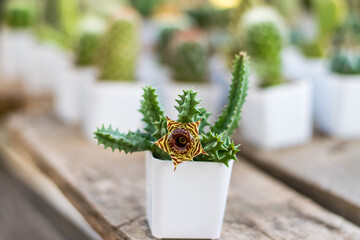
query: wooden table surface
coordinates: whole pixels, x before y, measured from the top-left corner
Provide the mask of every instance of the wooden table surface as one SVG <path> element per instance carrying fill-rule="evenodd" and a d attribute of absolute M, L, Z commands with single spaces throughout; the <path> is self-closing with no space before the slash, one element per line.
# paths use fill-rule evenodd
<path fill-rule="evenodd" d="M 68 127 L 58 122 L 53 116 L 45 115 L 16 114 L 8 118 L 3 128 L 6 132 L 6 136 L 0 145 L 0 149 L 8 148 L 30 156 L 31 162 L 49 177 L 59 188 L 97 232 L 105 239 L 152 239 L 145 217 L 145 184 L 144 153 L 126 155 L 117 151 L 113 153 L 84 139 L 79 131 L 75 128 Z M 326 209 L 282 183 L 240 159 L 238 163 L 234 164 L 223 228 L 221 239 L 327 239 L 360 239 L 360 228 Z M 308 168 L 308 172 L 314 171 Z"/>
<path fill-rule="evenodd" d="M 360 226 L 360 140 L 346 140 L 333 139 L 323 136 L 316 136 L 312 142 L 308 144 L 284 150 L 274 151 L 267 151 L 254 148 L 245 144 L 243 146 L 242 156 L 259 167 L 305 195 L 309 196 L 320 204 Z"/>

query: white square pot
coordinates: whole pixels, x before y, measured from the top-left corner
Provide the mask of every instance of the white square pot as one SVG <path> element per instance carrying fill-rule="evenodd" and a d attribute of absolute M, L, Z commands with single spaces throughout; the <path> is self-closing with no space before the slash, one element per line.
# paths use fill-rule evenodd
<path fill-rule="evenodd" d="M 177 99 L 180 99 L 178 95 L 183 94 L 182 90 L 189 89 L 193 89 L 197 91 L 197 99 L 200 99 L 201 101 L 199 105 L 201 107 L 205 107 L 209 113 L 213 113 L 209 118 L 210 122 L 213 122 L 214 120 L 220 112 L 223 106 L 223 93 L 222 88 L 213 83 L 203 84 L 181 83 L 169 82 L 161 89 L 160 96 L 163 103 L 164 103 L 165 113 L 169 118 L 176 120 L 178 115 L 178 111 L 176 110 L 174 106 L 178 106 Z"/>
<path fill-rule="evenodd" d="M 84 135 L 89 139 L 93 139 L 95 142 L 93 132 L 99 127 L 103 125 L 107 127 L 111 124 L 114 129 L 119 128 L 119 132 L 135 131 L 140 128 L 142 115 L 138 111 L 140 108 L 140 102 L 143 92 L 141 84 L 137 83 L 107 81 L 101 80 L 103 81 L 97 81 L 86 88 L 84 92 L 84 117 L 82 120 L 82 124 Z"/>
<path fill-rule="evenodd" d="M 322 131 L 332 136 L 345 139 L 356 138 L 360 138 L 360 75 L 345 75 L 330 73 L 327 76 L 318 80 L 316 86 L 315 91 L 316 95 L 315 100 L 315 122 L 317 127 Z"/>
<path fill-rule="evenodd" d="M 36 41 L 32 33 L 27 30 L 23 30 L 3 29 L 1 33 L 0 50 L 0 67 L 1 77 L 5 80 L 11 82 L 20 82 L 20 81 L 24 75 L 24 69 L 31 60 L 31 54 L 36 43 Z"/>
<path fill-rule="evenodd" d="M 174 172 L 172 161 L 165 161 L 154 158 L 150 152 L 147 152 L 146 159 L 147 201 L 147 218 L 153 236 L 157 238 L 180 238 L 203 239 L 215 239 L 220 237 L 222 226 L 233 162 L 229 162 L 229 167 L 226 167 L 223 163 L 190 161 L 181 163 Z"/>
<path fill-rule="evenodd" d="M 29 62 L 26 66 L 24 70 L 23 82 L 26 90 L 29 95 L 50 95 L 57 86 L 57 82 L 61 79 L 64 74 L 72 65 L 72 58 L 71 54 L 51 44 L 47 43 L 37 43 L 32 51 L 31 58 Z"/>
<path fill-rule="evenodd" d="M 303 80 L 263 89 L 250 89 L 248 94 L 246 103 L 244 104 L 241 123 L 241 132 L 244 139 L 261 148 L 268 149 L 276 149 L 293 146 L 307 142 L 312 136 L 312 88 L 310 82 Z"/>
<path fill-rule="evenodd" d="M 69 66 L 63 69 L 56 77 L 54 92 L 54 108 L 55 112 L 59 119 L 65 123 L 74 125 L 78 123 L 84 114 L 83 110 L 84 93 L 84 89 L 93 84 L 96 80 L 96 69 L 92 67 L 85 67 L 81 68 Z"/>

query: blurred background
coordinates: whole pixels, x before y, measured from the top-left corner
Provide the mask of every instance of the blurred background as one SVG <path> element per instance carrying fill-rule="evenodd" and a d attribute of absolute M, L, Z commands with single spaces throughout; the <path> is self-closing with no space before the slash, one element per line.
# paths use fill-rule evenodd
<path fill-rule="evenodd" d="M 21 111 L 36 115 L 53 115 L 61 124 L 80 129 L 84 139 L 95 146 L 92 134 L 101 124 L 112 125 L 122 131 L 135 130 L 142 126 L 139 110 L 142 91 L 141 86 L 152 85 L 156 87 L 166 114 L 176 120 L 175 100 L 183 88 L 195 88 L 203 106 L 213 113 L 209 120 L 213 122 L 226 104 L 234 57 L 241 51 L 246 51 L 251 58 L 251 69 L 248 98 L 244 106 L 240 126 L 234 137 L 236 141 L 270 151 L 284 150 L 311 143 L 317 136 L 328 138 L 352 140 L 360 137 L 360 1 L 355 0 L 130 0 L 1 0 L 0 57 L 0 115 L 3 123 L 12 112 Z M 42 199 L 25 186 L 0 165 L 0 239 L 23 239 L 31 231 L 37 239 L 74 239 L 99 238 L 87 227 L 77 228 L 60 220 L 57 211 L 43 209 Z M 34 221 L 22 218 L 18 211 L 27 211 L 40 220 Z M 18 221 L 25 225 L 21 232 L 15 229 Z"/>

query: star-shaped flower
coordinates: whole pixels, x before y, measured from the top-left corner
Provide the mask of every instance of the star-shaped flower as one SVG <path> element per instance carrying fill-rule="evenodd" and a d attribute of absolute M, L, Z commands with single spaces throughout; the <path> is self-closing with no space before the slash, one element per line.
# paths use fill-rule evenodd
<path fill-rule="evenodd" d="M 196 122 L 186 123 L 182 123 L 172 120 L 167 117 L 167 131 L 169 132 L 156 142 L 155 143 L 159 148 L 166 152 L 170 155 L 174 165 L 174 172 L 178 165 L 184 161 L 192 161 L 194 157 L 202 153 L 208 155 L 201 146 L 201 142 L 199 136 L 199 125 L 201 120 Z"/>

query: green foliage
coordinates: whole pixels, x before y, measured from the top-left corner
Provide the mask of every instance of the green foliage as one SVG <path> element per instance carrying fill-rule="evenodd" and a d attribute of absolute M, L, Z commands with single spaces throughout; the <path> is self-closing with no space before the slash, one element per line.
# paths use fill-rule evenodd
<path fill-rule="evenodd" d="M 34 3 L 28 0 L 10 0 L 12 1 L 7 1 L 5 7 L 5 16 L 4 20 L 7 26 L 11 27 L 12 28 L 27 28 L 33 25 L 36 15 L 36 10 L 34 6 Z"/>
<path fill-rule="evenodd" d="M 282 83 L 283 79 L 282 77 L 281 60 L 281 51 L 283 47 L 283 40 L 280 32 L 277 26 L 273 22 L 267 21 L 269 22 L 262 22 L 253 24 L 247 27 L 246 38 L 246 45 L 250 55 L 252 57 L 257 75 L 259 76 L 260 82 L 260 86 L 265 87 L 273 86 Z"/>
<path fill-rule="evenodd" d="M 44 5 L 42 14 L 42 18 L 43 22 L 39 33 L 41 38 L 52 41 L 62 46 L 67 47 L 71 47 L 73 44 L 78 26 L 79 18 L 80 4 L 78 0 L 43 0 Z"/>
<path fill-rule="evenodd" d="M 343 74 L 360 74 L 360 52 L 347 52 L 338 50 L 334 55 L 332 59 L 331 60 L 331 70 L 338 73 Z"/>
<path fill-rule="evenodd" d="M 187 12 L 189 16 L 193 19 L 197 26 L 204 28 L 221 27 L 225 27 L 229 24 L 230 20 L 230 9 L 218 9 L 207 5 L 205 6 L 199 7 L 198 9 L 190 10 Z"/>
<path fill-rule="evenodd" d="M 173 35 L 178 29 L 174 27 L 164 27 L 160 32 L 159 37 L 157 41 L 156 48 L 158 54 L 161 62 L 163 63 L 170 62 L 171 57 L 170 50 L 170 41 Z"/>
<path fill-rule="evenodd" d="M 132 6 L 140 12 L 144 17 L 148 17 L 151 16 L 154 11 L 159 4 L 163 1 L 159 0 L 132 0 L 130 1 L 132 5 Z"/>
<path fill-rule="evenodd" d="M 78 34 L 76 42 L 75 50 L 76 64 L 81 66 L 85 66 L 94 64 L 96 57 L 99 45 L 100 38 L 104 31 L 104 23 L 102 19 L 94 16 L 89 15 L 83 18 L 80 25 Z"/>
<path fill-rule="evenodd" d="M 78 40 L 77 45 L 75 51 L 76 57 L 76 61 L 77 65 L 81 65 L 82 66 L 86 65 L 90 65 L 94 63 L 97 50 L 99 43 L 99 34 L 90 32 L 85 32 L 83 33 L 82 33 Z"/>
<path fill-rule="evenodd" d="M 219 116 L 218 119 L 211 128 L 212 131 L 219 134 L 224 133 L 226 137 L 230 136 L 233 132 L 237 126 L 237 125 L 240 120 L 240 116 L 241 110 L 246 98 L 247 94 L 248 85 L 249 67 L 249 60 L 247 56 L 242 51 L 235 59 L 233 66 L 232 76 L 233 76 L 228 97 L 228 103 Z"/>
<path fill-rule="evenodd" d="M 180 44 L 176 47 L 174 55 L 171 62 L 171 67 L 173 71 L 173 75 L 175 80 L 185 82 L 205 82 L 207 75 L 207 53 L 204 47 L 198 43 L 194 42 L 185 42 Z"/>
<path fill-rule="evenodd" d="M 133 20 L 123 19 L 116 19 L 109 27 L 109 28 L 101 40 L 98 53 L 97 64 L 100 70 L 100 79 L 122 81 L 132 81 L 134 78 L 137 57 L 139 48 L 138 37 L 138 29 L 137 25 Z"/>
<path fill-rule="evenodd" d="M 352 11 L 348 16 L 346 21 L 337 32 L 334 38 L 334 53 L 331 59 L 331 67 L 332 71 L 343 74 L 360 74 L 360 12 Z"/>
<path fill-rule="evenodd" d="M 331 44 L 331 40 L 332 36 L 336 30 L 343 22 L 345 18 L 347 11 L 347 6 L 345 1 L 341 0 L 313 0 L 313 6 L 315 13 L 318 30 L 318 33 L 313 41 L 300 44 L 304 54 L 309 57 L 322 57 L 325 55 Z"/>
<path fill-rule="evenodd" d="M 196 97 L 196 91 L 192 90 L 184 90 L 177 101 L 178 121 L 186 123 L 202 120 L 199 129 L 201 136 L 201 144 L 208 155 L 201 154 L 194 158 L 195 161 L 207 161 L 220 162 L 228 165 L 229 160 L 237 160 L 236 154 L 239 150 L 239 145 L 236 146 L 230 139 L 230 135 L 238 125 L 242 106 L 245 100 L 247 90 L 249 69 L 249 60 L 245 53 L 241 52 L 235 59 L 234 63 L 232 84 L 229 94 L 229 102 L 227 106 L 219 117 L 214 126 L 210 126 L 210 130 L 206 132 L 204 128 L 209 125 L 207 120 L 210 114 L 206 112 L 206 109 L 198 107 L 199 101 Z M 143 115 L 143 120 L 146 125 L 143 132 L 139 131 L 125 134 L 121 133 L 117 130 L 113 130 L 111 126 L 107 129 L 103 127 L 99 129 L 94 133 L 98 143 L 110 148 L 127 152 L 144 151 L 148 150 L 152 152 L 154 157 L 165 160 L 170 160 L 170 156 L 155 145 L 154 143 L 168 132 L 166 126 L 167 121 L 157 99 L 157 95 L 154 88 L 150 87 L 145 87 L 140 111 Z"/>

